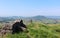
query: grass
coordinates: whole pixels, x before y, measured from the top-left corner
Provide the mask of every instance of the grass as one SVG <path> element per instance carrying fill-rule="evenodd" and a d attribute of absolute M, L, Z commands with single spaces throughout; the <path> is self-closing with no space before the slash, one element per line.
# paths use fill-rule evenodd
<path fill-rule="evenodd" d="M 48 24 L 50 25 L 41 23 L 35 22 L 32 23 L 30 23 L 27 25 L 29 32 L 28 33 L 24 32 L 17 34 L 11 35 L 13 34 L 8 34 L 7 33 L 6 38 L 60 38 L 60 24 Z M 4 36 L 4 38 L 5 38 L 5 37 Z"/>

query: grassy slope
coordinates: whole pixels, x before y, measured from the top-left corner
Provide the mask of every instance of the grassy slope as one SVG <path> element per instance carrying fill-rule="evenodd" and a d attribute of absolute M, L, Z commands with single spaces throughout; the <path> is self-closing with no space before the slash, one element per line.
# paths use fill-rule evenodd
<path fill-rule="evenodd" d="M 13 34 L 15 35 L 9 34 L 8 34 L 3 38 L 7 37 L 5 38 L 60 38 L 59 34 L 60 36 L 60 24 L 51 24 L 47 25 L 42 23 L 36 22 L 33 23 L 29 23 L 27 26 L 29 31 L 28 33 L 24 32 L 19 34 Z"/>

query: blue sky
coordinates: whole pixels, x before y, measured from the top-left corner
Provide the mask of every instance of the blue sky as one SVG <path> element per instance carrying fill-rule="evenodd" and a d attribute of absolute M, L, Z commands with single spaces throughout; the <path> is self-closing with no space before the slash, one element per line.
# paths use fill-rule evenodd
<path fill-rule="evenodd" d="M 60 0 L 0 0 L 0 16 L 34 16 L 38 15 L 49 16 L 60 16 Z"/>

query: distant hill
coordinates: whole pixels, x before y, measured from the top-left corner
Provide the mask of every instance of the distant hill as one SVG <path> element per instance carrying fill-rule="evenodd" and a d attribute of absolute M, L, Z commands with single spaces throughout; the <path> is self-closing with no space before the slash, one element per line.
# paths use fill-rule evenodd
<path fill-rule="evenodd" d="M 6 17 L 0 17 L 0 22 L 2 22 L 13 21 L 16 19 L 20 19 L 29 20 L 33 19 L 31 20 L 37 20 L 48 19 L 46 17 L 42 16 L 41 16 L 37 15 L 39 16 L 27 17 L 18 16 Z"/>
<path fill-rule="evenodd" d="M 57 19 L 55 20 L 60 19 L 60 16 L 45 16 L 48 18 L 55 19 Z"/>
<path fill-rule="evenodd" d="M 59 22 L 60 24 L 60 16 L 43 16 L 37 15 L 39 16 L 27 17 L 17 16 L 5 17 L 0 17 L 0 22 L 4 22 L 13 21 L 17 19 L 22 19 L 27 21 L 28 20 L 40 21 L 44 23 L 55 23 Z"/>
<path fill-rule="evenodd" d="M 37 20 L 48 19 L 44 16 L 35 16 L 30 18 Z"/>

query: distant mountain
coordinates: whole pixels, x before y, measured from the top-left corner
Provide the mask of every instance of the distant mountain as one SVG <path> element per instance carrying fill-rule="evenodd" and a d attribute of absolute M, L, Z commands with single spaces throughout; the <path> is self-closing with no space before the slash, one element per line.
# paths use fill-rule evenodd
<path fill-rule="evenodd" d="M 4 22 L 13 21 L 17 19 L 22 19 L 28 21 L 29 20 L 40 21 L 44 23 L 53 23 L 60 22 L 60 16 L 43 16 L 37 15 L 39 16 L 27 17 L 17 16 L 5 17 L 0 17 L 0 22 Z"/>
<path fill-rule="evenodd" d="M 27 17 L 18 16 L 6 17 L 0 17 L 0 21 L 11 21 L 16 19 L 20 19 L 31 20 L 31 19 L 34 20 L 39 20 L 46 19 L 46 17 L 42 16 L 37 15 L 39 16 Z"/>
<path fill-rule="evenodd" d="M 51 19 L 60 19 L 60 16 L 44 16 L 36 15 L 38 16 L 28 17 L 17 16 L 5 17 L 0 17 L 0 21 L 2 21 L 7 20 L 5 21 L 10 20 L 21 19 L 28 19 L 39 20 Z"/>
<path fill-rule="evenodd" d="M 45 16 L 48 18 L 52 19 L 56 19 L 56 20 L 60 19 L 60 16 Z"/>
<path fill-rule="evenodd" d="M 39 20 L 48 19 L 44 16 L 38 16 L 40 15 L 31 17 L 31 19 Z"/>

